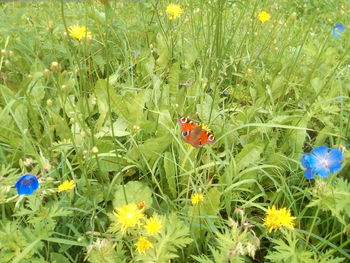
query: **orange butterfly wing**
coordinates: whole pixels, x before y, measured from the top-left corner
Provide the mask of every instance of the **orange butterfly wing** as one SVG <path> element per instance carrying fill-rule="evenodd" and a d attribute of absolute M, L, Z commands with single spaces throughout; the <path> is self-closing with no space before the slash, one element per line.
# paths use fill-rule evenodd
<path fill-rule="evenodd" d="M 179 120 L 181 127 L 182 136 L 186 142 L 190 144 L 194 147 L 202 147 L 204 144 L 209 143 L 213 143 L 215 140 L 214 136 L 209 132 L 205 130 L 199 125 L 198 125 L 192 121 L 187 118 L 183 117 L 180 117 Z"/>

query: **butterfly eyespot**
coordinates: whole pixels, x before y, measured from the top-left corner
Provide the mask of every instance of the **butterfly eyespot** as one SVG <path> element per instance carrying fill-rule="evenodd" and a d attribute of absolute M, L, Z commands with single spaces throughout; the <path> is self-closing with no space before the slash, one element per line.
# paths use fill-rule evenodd
<path fill-rule="evenodd" d="M 186 117 L 182 117 L 179 119 L 181 123 L 187 123 L 188 119 Z"/>
<path fill-rule="evenodd" d="M 183 131 L 182 134 L 184 137 L 188 135 L 189 133 L 189 131 Z"/>
<path fill-rule="evenodd" d="M 208 140 L 212 142 L 212 141 L 216 140 L 215 139 L 213 135 L 209 135 L 208 138 Z"/>

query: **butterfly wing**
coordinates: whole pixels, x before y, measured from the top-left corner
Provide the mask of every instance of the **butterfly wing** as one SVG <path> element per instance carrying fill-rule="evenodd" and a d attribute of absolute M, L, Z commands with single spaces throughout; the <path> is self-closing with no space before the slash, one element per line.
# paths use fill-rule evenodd
<path fill-rule="evenodd" d="M 198 125 L 197 125 L 193 122 L 187 118 L 183 117 L 179 117 L 179 122 L 181 126 L 181 133 L 183 138 L 186 142 L 191 144 L 191 143 L 194 139 L 195 134 L 193 133 Z"/>
<path fill-rule="evenodd" d="M 199 125 L 198 125 L 189 119 L 184 117 L 179 117 L 179 122 L 181 126 L 181 130 L 183 139 L 188 143 L 197 148 L 202 146 L 207 143 L 213 143 L 215 140 L 213 135 L 209 132 L 205 130 Z"/>
<path fill-rule="evenodd" d="M 194 147 L 201 147 L 202 145 L 200 144 L 202 131 L 203 131 L 201 127 L 197 125 L 194 129 L 190 131 L 190 137 L 188 143 L 192 145 Z"/>
<path fill-rule="evenodd" d="M 213 143 L 215 142 L 215 138 L 214 138 L 213 134 L 206 130 L 202 129 L 200 139 L 200 143 L 203 145 L 207 143 Z"/>

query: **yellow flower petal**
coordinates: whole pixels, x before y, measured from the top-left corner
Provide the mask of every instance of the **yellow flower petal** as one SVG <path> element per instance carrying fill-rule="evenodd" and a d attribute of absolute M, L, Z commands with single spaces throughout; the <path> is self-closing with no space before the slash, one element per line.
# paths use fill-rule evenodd
<path fill-rule="evenodd" d="M 266 21 L 270 20 L 271 17 L 270 14 L 265 11 L 263 11 L 259 13 L 258 18 L 261 23 L 265 23 Z"/>
<path fill-rule="evenodd" d="M 204 198 L 203 194 L 194 194 L 193 196 L 192 194 L 191 200 L 192 204 L 196 205 L 197 204 L 198 204 L 204 200 Z"/>
<path fill-rule="evenodd" d="M 157 217 L 159 216 L 156 215 L 151 218 L 147 219 L 146 223 L 144 227 L 149 235 L 151 235 L 156 234 L 160 232 L 160 228 L 162 227 L 162 220 Z"/>
<path fill-rule="evenodd" d="M 73 25 L 68 28 L 69 35 L 79 40 L 86 38 L 91 38 L 91 32 L 87 31 L 87 30 L 86 26 L 74 25 Z"/>
<path fill-rule="evenodd" d="M 141 221 L 144 217 L 143 210 L 140 210 L 136 204 L 134 203 L 130 203 L 128 204 L 123 206 L 119 208 L 116 208 L 116 212 L 112 212 L 116 216 L 117 222 L 117 224 L 120 226 L 122 233 L 126 232 L 128 228 L 138 227 L 141 226 L 142 222 Z"/>
<path fill-rule="evenodd" d="M 60 192 L 70 190 L 74 188 L 75 187 L 75 183 L 74 180 L 66 180 L 58 186 L 58 192 Z"/>
<path fill-rule="evenodd" d="M 268 207 L 265 219 L 264 220 L 264 225 L 268 227 L 269 228 L 269 232 L 274 231 L 282 227 L 283 226 L 293 229 L 295 222 L 294 224 L 295 217 L 291 216 L 291 213 L 289 209 L 285 208 L 278 209 L 273 205 L 272 207 Z"/>
<path fill-rule="evenodd" d="M 169 20 L 172 20 L 176 18 L 180 17 L 183 11 L 180 5 L 171 3 L 167 6 L 166 11 L 168 15 Z"/>
<path fill-rule="evenodd" d="M 152 243 L 146 238 L 144 237 L 139 237 L 138 241 L 135 243 L 136 249 L 139 253 L 144 254 L 146 250 L 153 247 Z"/>

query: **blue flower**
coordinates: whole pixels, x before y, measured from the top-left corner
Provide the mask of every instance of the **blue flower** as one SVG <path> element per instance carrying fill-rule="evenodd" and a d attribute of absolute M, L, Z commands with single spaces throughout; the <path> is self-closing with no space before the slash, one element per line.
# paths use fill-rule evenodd
<path fill-rule="evenodd" d="M 140 52 L 136 51 L 133 52 L 134 56 L 139 56 Z"/>
<path fill-rule="evenodd" d="M 19 178 L 14 187 L 16 188 L 19 195 L 27 194 L 28 195 L 32 194 L 37 188 L 38 190 L 39 184 L 38 180 L 35 176 L 28 174 L 26 174 Z"/>
<path fill-rule="evenodd" d="M 310 155 L 304 154 L 302 156 L 302 166 L 307 169 L 304 171 L 304 175 L 306 179 L 313 179 L 314 177 L 313 169 L 311 167 L 309 163 L 309 159 Z"/>
<path fill-rule="evenodd" d="M 326 146 L 319 146 L 313 150 L 310 154 L 302 154 L 302 165 L 305 169 L 304 175 L 306 179 L 313 179 L 315 174 L 317 174 L 322 177 L 328 177 L 330 173 L 335 173 L 341 169 L 341 161 L 343 160 L 343 156 L 342 152 L 338 149 L 330 149 Z"/>
<path fill-rule="evenodd" d="M 337 25 L 333 26 L 332 31 L 333 36 L 337 38 L 339 38 L 345 30 L 345 26 L 342 24 L 335 24 Z"/>

